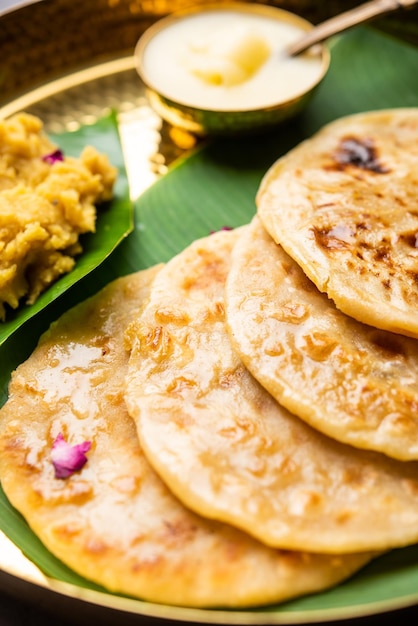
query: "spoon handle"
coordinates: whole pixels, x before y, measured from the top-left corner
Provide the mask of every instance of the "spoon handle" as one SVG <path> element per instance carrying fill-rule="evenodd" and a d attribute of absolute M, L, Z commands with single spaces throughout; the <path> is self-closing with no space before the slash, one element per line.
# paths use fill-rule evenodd
<path fill-rule="evenodd" d="M 290 56 L 294 56 L 306 50 L 313 45 L 321 42 L 335 34 L 339 33 L 359 24 L 364 23 L 384 14 L 400 9 L 404 9 L 412 7 L 418 3 L 418 0 L 372 0 L 352 9 L 329 19 L 316 26 L 305 35 L 287 48 L 287 52 Z"/>

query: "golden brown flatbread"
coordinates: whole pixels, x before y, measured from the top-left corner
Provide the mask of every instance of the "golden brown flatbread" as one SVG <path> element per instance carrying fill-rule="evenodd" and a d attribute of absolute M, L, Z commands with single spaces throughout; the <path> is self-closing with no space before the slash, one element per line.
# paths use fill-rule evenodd
<path fill-rule="evenodd" d="M 362 451 L 334 441 L 314 430 L 280 406 L 264 388 L 256 382 L 232 348 L 225 323 L 224 286 L 230 267 L 230 253 L 237 236 L 243 236 L 240 231 L 219 233 L 195 243 L 167 264 L 156 277 L 147 303 L 138 319 L 128 328 L 127 337 L 131 350 L 126 393 L 128 409 L 136 421 L 139 435 L 145 454 L 166 483 L 185 504 L 203 515 L 236 525 L 269 545 L 320 552 L 336 553 L 385 549 L 418 541 L 418 464 L 397 462 L 379 454 Z"/>
<path fill-rule="evenodd" d="M 285 407 L 322 432 L 340 441 L 362 448 L 380 451 L 399 460 L 418 460 L 418 340 L 364 325 L 338 310 L 327 296 L 319 291 L 300 268 L 266 232 L 257 216 L 235 247 L 226 289 L 227 320 L 234 346 L 253 375 Z"/>
<path fill-rule="evenodd" d="M 115 281 L 96 296 L 64 315 L 43 337 L 35 353 L 15 372 L 10 388 L 10 397 L 0 413 L 0 476 L 5 493 L 50 550 L 77 572 L 111 590 L 157 602 L 194 606 L 244 606 L 278 601 L 334 585 L 354 572 L 371 558 L 371 554 L 336 557 L 272 550 L 232 527 L 202 519 L 185 508 L 175 499 L 149 466 L 139 446 L 133 421 L 128 416 L 123 399 L 127 354 L 123 347 L 123 333 L 128 322 L 147 295 L 156 268 Z M 66 478 L 55 478 L 52 449 L 60 434 L 68 444 L 82 446 L 87 463 Z M 67 466 L 61 457 L 60 470 L 65 474 Z"/>
<path fill-rule="evenodd" d="M 319 289 L 328 295 L 342 311 L 360 321 L 393 332 L 418 337 L 418 213 L 417 209 L 418 107 L 356 114 L 331 123 L 310 139 L 301 144 L 273 165 L 264 177 L 257 195 L 258 212 L 265 227 L 270 234 L 302 268 Z"/>

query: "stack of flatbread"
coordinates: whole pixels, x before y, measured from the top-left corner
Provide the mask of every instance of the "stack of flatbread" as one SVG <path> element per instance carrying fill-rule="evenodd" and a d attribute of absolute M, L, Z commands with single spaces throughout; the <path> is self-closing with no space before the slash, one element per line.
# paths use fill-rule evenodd
<path fill-rule="evenodd" d="M 326 589 L 348 578 L 381 552 L 418 542 L 418 327 L 415 312 L 418 295 L 418 170 L 418 109 L 364 113 L 334 122 L 274 164 L 263 180 L 257 198 L 257 213 L 251 223 L 232 231 L 220 231 L 195 242 L 167 263 L 117 280 L 61 317 L 43 336 L 32 356 L 13 373 L 8 400 L 0 412 L 0 479 L 6 494 L 50 551 L 75 570 L 109 590 L 156 602 L 199 607 L 247 607 L 277 602 Z M 74 447 L 85 444 L 86 463 L 58 478 L 52 455 L 58 440 Z"/>

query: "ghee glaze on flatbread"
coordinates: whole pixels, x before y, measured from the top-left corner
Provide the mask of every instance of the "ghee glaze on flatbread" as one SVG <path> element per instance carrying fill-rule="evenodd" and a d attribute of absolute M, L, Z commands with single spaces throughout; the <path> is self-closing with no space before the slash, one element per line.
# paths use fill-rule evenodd
<path fill-rule="evenodd" d="M 230 266 L 231 242 L 239 232 L 219 233 L 194 244 L 169 262 L 156 277 L 147 303 L 138 319 L 128 328 L 127 335 L 132 350 L 128 372 L 126 397 L 129 411 L 136 421 L 140 439 L 148 459 L 172 490 L 186 505 L 204 515 L 236 525 L 270 545 L 314 552 L 342 553 L 384 549 L 418 541 L 418 464 L 397 462 L 376 453 L 365 452 L 337 442 L 321 434 L 281 407 L 263 387 L 256 382 L 232 348 L 225 324 L 224 285 Z"/>
<path fill-rule="evenodd" d="M 418 340 L 364 325 L 343 313 L 309 280 L 301 269 L 268 234 L 256 216 L 235 247 L 226 287 L 226 317 L 233 345 L 252 374 L 286 408 L 331 437 L 357 447 L 379 451 L 400 460 L 418 460 Z"/>
<path fill-rule="evenodd" d="M 127 413 L 123 397 L 127 355 L 123 347 L 123 333 L 130 318 L 146 296 L 156 270 L 152 269 L 116 281 L 90 300 L 64 315 L 45 335 L 29 360 L 19 367 L 10 386 L 10 397 L 0 413 L 0 472 L 2 485 L 9 498 L 49 549 L 64 562 L 82 575 L 114 591 L 158 602 L 192 606 L 223 605 L 237 607 L 278 601 L 331 586 L 348 577 L 370 559 L 370 555 L 328 556 L 272 550 L 236 529 L 220 523 L 204 520 L 183 507 L 152 470 L 139 446 L 134 423 Z M 87 465 L 64 480 L 55 478 L 51 461 L 51 447 L 60 432 L 70 444 L 91 441 Z"/>
<path fill-rule="evenodd" d="M 310 139 L 301 144 L 273 165 L 262 180 L 257 196 L 258 212 L 267 231 L 303 269 L 319 290 L 327 293 L 342 311 L 362 322 L 397 333 L 418 337 L 418 199 L 418 108 L 361 113 L 331 123 Z"/>

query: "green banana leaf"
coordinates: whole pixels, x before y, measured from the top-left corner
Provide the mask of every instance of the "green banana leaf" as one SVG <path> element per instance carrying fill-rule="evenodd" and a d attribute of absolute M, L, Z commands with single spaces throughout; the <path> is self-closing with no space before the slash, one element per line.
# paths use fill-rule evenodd
<path fill-rule="evenodd" d="M 83 252 L 77 260 L 75 268 L 69 273 L 63 276 L 42 294 L 33 305 L 28 306 L 22 305 L 15 311 L 9 313 L 5 322 L 0 322 L 0 345 L 4 343 L 19 327 L 32 318 L 93 270 L 111 253 L 120 242 L 132 230 L 132 207 L 129 197 L 129 190 L 118 133 L 116 115 L 112 114 L 92 125 L 84 126 L 77 131 L 51 137 L 68 156 L 78 156 L 85 145 L 92 145 L 102 152 L 110 154 L 112 163 L 119 171 L 114 197 L 111 202 L 102 204 L 98 209 L 96 232 L 81 237 Z"/>
<path fill-rule="evenodd" d="M 235 227 L 249 221 L 255 211 L 255 195 L 262 177 L 269 166 L 285 152 L 329 121 L 344 115 L 367 110 L 406 106 L 418 107 L 418 85 L 417 81 L 418 49 L 367 27 L 354 29 L 330 42 L 332 60 L 329 72 L 306 111 L 293 121 L 265 135 L 234 139 L 218 139 L 202 146 L 191 155 L 177 162 L 164 177 L 142 194 L 135 204 L 135 224 L 133 230 L 101 265 L 31 320 L 15 331 L 0 347 L 0 387 L 5 399 L 10 371 L 29 354 L 41 331 L 64 310 L 79 300 L 93 293 L 112 278 L 167 260 L 195 239 L 225 226 Z M 272 619 L 272 613 L 284 623 L 293 619 L 313 621 L 331 616 L 335 620 L 418 603 L 418 546 L 413 546 L 381 556 L 344 584 L 326 592 L 294 600 L 285 604 L 244 612 L 243 622 L 263 624 Z M 97 588 L 70 571 L 45 550 L 21 517 L 11 507 L 4 495 L 0 492 L 0 527 L 24 553 L 48 575 L 81 586 Z M 207 616 L 213 619 L 213 611 L 202 611 L 202 620 Z M 105 146 L 108 129 L 102 128 Z"/>

